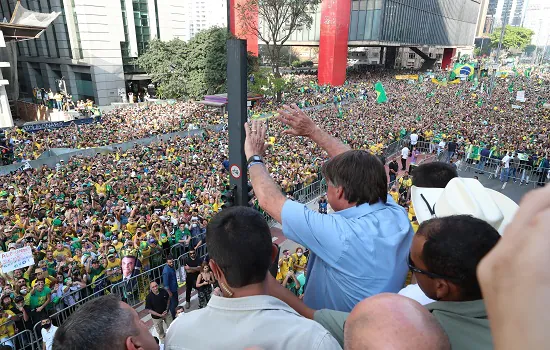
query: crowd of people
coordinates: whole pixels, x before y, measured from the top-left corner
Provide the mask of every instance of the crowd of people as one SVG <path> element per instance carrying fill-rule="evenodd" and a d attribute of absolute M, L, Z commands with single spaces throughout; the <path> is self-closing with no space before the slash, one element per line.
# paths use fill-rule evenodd
<path fill-rule="evenodd" d="M 54 167 L 25 168 L 3 176 L 0 191 L 0 244 L 3 252 L 30 245 L 36 264 L 3 275 L 0 284 L 5 321 L 0 320 L 0 338 L 3 342 L 18 331 L 32 328 L 48 316 L 73 305 L 86 296 L 117 285 L 127 277 L 158 267 L 165 263 L 174 246 L 182 247 L 177 253 L 196 251 L 205 242 L 204 235 L 211 220 L 222 210 L 224 194 L 229 190 L 227 132 L 210 129 L 209 125 L 225 125 L 226 117 L 192 102 L 178 102 L 116 109 L 103 115 L 100 122 L 28 133 L 19 128 L 5 129 L 5 147 L 13 150 L 15 161 L 35 159 L 49 147 L 87 148 L 119 143 L 188 129 L 191 124 L 204 130 L 194 137 L 175 137 L 92 157 L 76 156 Z M 339 157 L 349 149 L 364 150 L 380 156 L 392 142 L 412 134 L 433 146 L 435 153 L 442 141 L 448 152 L 450 143 L 457 143 L 456 151 L 468 158 L 466 149 L 482 146 L 491 149 L 491 157 L 504 157 L 507 152 L 523 152 L 544 160 L 549 146 L 547 135 L 549 110 L 540 102 L 549 97 L 548 76 L 541 72 L 529 78 L 519 76 L 510 78 L 518 89 L 526 91 L 527 101 L 517 110 L 506 81 L 500 79 L 490 100 L 486 88 L 488 80 L 441 86 L 427 80 L 422 83 L 396 80 L 389 73 L 363 74 L 351 77 L 342 88 L 329 88 L 316 85 L 309 76 L 297 77 L 300 88 L 285 95 L 285 103 L 294 102 L 296 106 L 279 111 L 282 117 L 268 120 L 261 146 L 267 141 L 272 147 L 257 150 L 265 159 L 266 168 L 250 167 L 252 183 L 257 200 L 256 205 L 282 224 L 285 235 L 302 245 L 293 252 L 283 251 L 274 280 L 293 296 L 315 310 L 332 309 L 348 313 L 366 297 L 386 291 L 399 291 L 408 270 L 406 259 L 415 231 L 422 233 L 422 223 L 414 209 L 414 187 L 418 175 L 401 178 L 389 195 L 397 194 L 396 205 L 374 213 L 381 232 L 394 229 L 390 242 L 402 243 L 397 249 L 388 246 L 385 252 L 393 257 L 380 267 L 372 256 L 359 254 L 364 245 L 337 241 L 343 228 L 331 215 L 322 215 L 314 228 L 305 226 L 300 222 L 303 208 L 294 207 L 285 195 L 324 177 L 329 185 L 327 200 L 333 210 L 349 212 L 350 217 L 360 216 L 360 207 L 376 206 L 379 199 L 387 196 L 387 173 L 379 174 L 380 193 L 348 193 L 349 189 L 338 190 L 348 174 L 341 170 L 364 162 L 366 175 L 380 163 L 378 158 L 366 158 L 367 152 L 355 154 L 350 158 Z M 194 258 L 185 264 L 188 303 L 192 289 L 197 289 L 201 308 L 205 308 L 216 294 L 227 295 L 247 284 L 230 282 L 224 262 L 215 260 L 217 265 Z M 146 291 L 171 284 L 170 301 L 180 285 L 168 271 L 166 275 L 140 280 Z M 293 116 L 301 108 L 319 106 L 308 112 L 308 120 L 318 127 L 303 133 Z M 377 80 L 382 81 L 390 101 L 379 105 L 369 87 Z M 282 103 L 271 100 L 257 104 L 251 114 L 261 114 L 282 108 Z M 273 178 L 273 185 L 264 191 L 255 176 Z M 120 293 L 127 302 L 131 297 L 145 301 L 147 296 Z M 378 269 L 376 276 L 356 273 L 358 267 L 371 271 Z M 167 313 L 175 318 L 175 304 L 167 302 Z M 401 216 L 402 210 L 397 204 L 408 206 L 409 218 Z M 358 223 L 350 232 L 367 229 Z M 337 261 L 340 272 L 332 271 Z M 346 246 L 357 251 L 343 252 Z M 9 321 L 12 312 L 16 321 Z M 359 201 L 356 207 L 347 205 Z M 249 128 L 248 133 L 260 132 Z"/>

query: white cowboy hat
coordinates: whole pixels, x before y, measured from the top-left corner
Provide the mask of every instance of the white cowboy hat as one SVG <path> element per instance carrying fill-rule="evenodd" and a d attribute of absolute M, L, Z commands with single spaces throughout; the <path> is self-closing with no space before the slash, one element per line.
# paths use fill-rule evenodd
<path fill-rule="evenodd" d="M 487 222 L 492 226 L 502 235 L 505 227 L 513 218 L 518 207 L 516 203 L 506 196 L 494 190 L 485 188 L 478 180 L 467 178 L 454 178 L 449 182 L 445 188 L 424 188 L 412 186 L 411 198 L 416 215 L 417 221 L 421 223 L 426 220 L 436 217 L 442 217 L 454 215 L 471 215 Z"/>

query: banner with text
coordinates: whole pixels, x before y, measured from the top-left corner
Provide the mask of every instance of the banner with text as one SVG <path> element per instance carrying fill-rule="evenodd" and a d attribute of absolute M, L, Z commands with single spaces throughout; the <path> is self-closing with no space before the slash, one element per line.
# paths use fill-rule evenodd
<path fill-rule="evenodd" d="M 7 273 L 12 271 L 18 269 L 30 266 L 34 264 L 34 259 L 32 253 L 31 247 L 27 246 L 22 248 L 0 253 L 0 265 L 2 273 Z"/>

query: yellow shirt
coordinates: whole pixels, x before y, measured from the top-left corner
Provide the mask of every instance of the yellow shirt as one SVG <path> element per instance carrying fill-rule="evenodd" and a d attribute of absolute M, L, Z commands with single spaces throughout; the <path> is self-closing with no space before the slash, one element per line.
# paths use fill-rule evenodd
<path fill-rule="evenodd" d="M 138 226 L 137 222 L 132 222 L 134 223 L 127 223 L 126 225 L 126 229 L 133 235 L 135 234 Z"/>
<path fill-rule="evenodd" d="M 293 268 L 296 273 L 300 272 L 304 272 L 305 268 L 305 267 L 307 264 L 307 257 L 303 255 L 300 258 L 295 252 L 292 256 L 293 262 Z M 304 268 L 300 268 L 296 266 L 300 265 L 298 266 L 304 266 Z"/>
<path fill-rule="evenodd" d="M 111 283 L 117 282 L 122 279 L 121 263 L 121 259 L 117 258 L 114 258 L 116 259 L 112 262 L 108 260 L 107 261 L 107 265 L 106 270 L 115 269 L 113 268 L 118 268 L 118 272 L 109 276 L 108 279 Z"/>
<path fill-rule="evenodd" d="M 14 335 L 15 333 L 14 324 L 12 323 L 7 323 L 11 318 L 15 316 L 15 314 L 10 310 L 6 310 L 1 313 L 0 314 L 0 338 L 10 337 Z M 9 317 L 5 317 L 6 314 Z"/>
<path fill-rule="evenodd" d="M 399 198 L 399 193 L 396 191 L 390 191 L 389 193 L 396 203 L 400 203 L 398 202 Z"/>
<path fill-rule="evenodd" d="M 284 279 L 288 273 L 288 272 L 292 270 L 293 266 L 293 261 L 292 257 L 289 257 L 288 260 L 282 259 L 280 259 L 279 263 L 280 267 L 279 268 L 282 278 Z"/>
<path fill-rule="evenodd" d="M 412 178 L 409 177 L 408 179 L 400 178 L 399 181 L 400 187 L 403 187 L 408 188 L 412 186 Z"/>
<path fill-rule="evenodd" d="M 64 258 L 68 258 L 72 256 L 71 252 L 69 248 L 64 247 L 62 251 L 58 251 L 56 248 L 53 252 L 53 254 L 54 260 L 57 256 L 61 255 L 66 257 Z"/>
<path fill-rule="evenodd" d="M 94 185 L 97 193 L 100 194 L 106 194 L 106 184 L 104 183 L 100 185 L 99 183 L 95 183 Z"/>

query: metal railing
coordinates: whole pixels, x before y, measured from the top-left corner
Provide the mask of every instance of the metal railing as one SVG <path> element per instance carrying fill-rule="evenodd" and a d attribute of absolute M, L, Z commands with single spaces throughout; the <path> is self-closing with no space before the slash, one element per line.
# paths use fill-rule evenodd
<path fill-rule="evenodd" d="M 34 333 L 29 330 L 23 330 L 12 336 L 7 338 L 0 339 L 0 345 L 4 345 L 11 346 L 12 349 L 25 350 L 42 350 L 42 345 L 40 340 L 35 337 Z"/>
<path fill-rule="evenodd" d="M 526 185 L 534 187 L 538 186 L 543 186 L 549 181 L 548 176 L 550 168 L 541 168 L 538 166 L 533 166 L 522 163 L 510 163 L 509 168 L 505 168 L 502 163 L 501 159 L 493 158 L 482 159 L 476 160 L 471 158 L 462 161 L 459 169 L 463 172 L 474 172 L 475 176 L 484 176 L 488 179 L 500 180 L 503 184 L 514 183 L 519 183 L 519 185 Z"/>
<path fill-rule="evenodd" d="M 74 305 L 65 308 L 50 315 L 50 318 L 55 325 L 59 326 L 79 307 L 88 301 L 107 294 L 117 294 L 128 304 L 133 308 L 143 303 L 150 290 L 149 283 L 156 280 L 159 285 L 162 285 L 162 272 L 167 263 L 163 263 L 162 265 L 151 268 L 137 275 L 133 276 L 128 280 L 115 283 L 78 300 Z M 34 325 L 32 330 L 26 330 L 15 335 L 11 338 L 16 338 L 21 334 L 25 332 L 29 332 L 30 340 L 26 346 L 20 349 L 42 350 L 41 338 L 41 319 Z M 182 283 L 185 281 L 184 262 L 189 253 L 184 253 L 174 260 L 174 267 L 177 273 L 178 280 Z M 204 243 L 197 248 L 197 255 L 201 258 L 206 257 L 208 253 L 206 243 Z M 79 292 L 84 291 L 84 289 L 77 291 Z"/>

